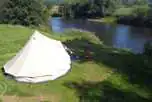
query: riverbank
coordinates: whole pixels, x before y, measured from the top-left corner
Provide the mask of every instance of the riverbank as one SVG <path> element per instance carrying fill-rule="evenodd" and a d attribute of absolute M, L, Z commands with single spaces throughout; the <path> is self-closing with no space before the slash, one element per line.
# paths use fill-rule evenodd
<path fill-rule="evenodd" d="M 116 23 L 117 18 L 115 17 L 103 17 L 105 18 L 93 19 L 88 19 L 88 21 L 96 22 L 109 23 Z"/>
<path fill-rule="evenodd" d="M 138 27 L 151 28 L 152 26 L 152 19 L 147 17 L 138 17 L 126 16 L 123 16 L 119 17 L 106 17 L 98 19 L 88 19 L 88 21 L 95 22 L 107 23 L 118 24 L 128 25 Z"/>
<path fill-rule="evenodd" d="M 152 19 L 148 17 L 136 16 L 138 17 L 128 16 L 121 16 L 123 17 L 119 17 L 117 20 L 117 23 L 127 25 L 135 26 L 136 27 L 140 27 L 151 28 L 152 26 Z"/>
<path fill-rule="evenodd" d="M 88 21 L 96 22 L 109 23 L 116 23 L 116 18 L 114 17 L 103 17 L 105 18 L 93 19 L 88 19 Z"/>
<path fill-rule="evenodd" d="M 37 102 L 43 99 L 43 101 L 54 102 L 78 102 L 83 101 L 92 102 L 94 101 L 99 102 L 103 101 L 104 102 L 108 101 L 111 102 L 130 102 L 134 101 L 141 102 L 151 102 L 152 96 L 151 92 L 152 90 L 150 77 L 152 77 L 151 70 L 151 64 L 149 60 L 145 63 L 142 55 L 136 55 L 124 50 L 113 48 L 103 45 L 101 40 L 93 34 L 88 32 L 83 32 L 76 30 L 69 30 L 61 34 L 51 33 L 42 33 L 51 38 L 55 39 L 60 40 L 70 48 L 72 49 L 75 54 L 81 58 L 81 59 L 72 62 L 72 68 L 70 72 L 65 76 L 58 79 L 54 81 L 50 81 L 46 83 L 37 84 L 33 84 L 17 83 L 16 81 L 7 79 L 3 76 L 2 71 L 0 74 L 0 81 L 1 79 L 0 86 L 6 87 L 6 91 L 1 88 L 1 94 L 3 90 L 5 92 L 1 98 L 4 102 L 8 101 L 9 102 L 17 102 L 19 99 L 23 102 Z M 2 68 L 5 62 L 15 55 L 24 45 L 35 29 L 31 28 L 28 28 L 20 26 L 14 26 L 0 25 L 0 67 Z M 87 45 L 90 51 L 92 56 L 90 60 L 84 58 L 85 53 L 84 49 Z"/>

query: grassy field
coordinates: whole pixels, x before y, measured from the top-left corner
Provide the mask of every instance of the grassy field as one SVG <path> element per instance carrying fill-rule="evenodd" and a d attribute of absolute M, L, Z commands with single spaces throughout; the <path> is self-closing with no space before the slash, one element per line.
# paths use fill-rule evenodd
<path fill-rule="evenodd" d="M 56 34 L 54 33 L 50 34 L 44 33 L 45 35 L 55 39 L 61 40 L 65 44 L 70 48 L 71 48 L 76 55 L 80 56 L 81 59 L 72 62 L 72 69 L 67 75 L 60 78 L 54 81 L 50 81 L 46 83 L 36 84 L 31 84 L 19 83 L 15 81 L 4 77 L 2 71 L 0 74 L 0 88 L 1 98 L 2 102 L 37 102 L 40 100 L 44 100 L 40 102 L 131 102 L 135 101 L 140 102 L 152 102 L 152 87 L 151 89 L 152 81 L 151 66 L 149 58 L 145 63 L 146 58 L 141 55 L 135 55 L 129 52 L 122 50 L 108 47 L 103 45 L 99 38 L 98 39 L 95 35 L 88 32 L 82 32 L 73 30 L 71 31 L 67 31 L 61 35 L 60 33 Z M 20 26 L 0 25 L 0 67 L 2 68 L 4 64 L 20 50 L 31 35 L 34 29 L 25 28 Z M 92 53 L 91 61 L 84 58 L 85 53 L 83 49 L 87 46 Z"/>

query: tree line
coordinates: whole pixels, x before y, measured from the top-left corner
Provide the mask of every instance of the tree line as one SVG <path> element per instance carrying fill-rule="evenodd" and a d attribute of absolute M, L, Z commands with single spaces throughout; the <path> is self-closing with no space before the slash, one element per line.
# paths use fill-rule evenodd
<path fill-rule="evenodd" d="M 93 18 L 107 16 L 115 16 L 130 15 L 134 15 L 138 13 L 148 12 L 145 10 L 148 10 L 148 4 L 147 0 L 62 0 L 62 2 L 59 2 L 60 0 L 58 2 L 59 6 L 61 6 L 62 7 L 60 11 L 61 13 L 62 11 L 63 16 L 67 17 L 80 18 Z M 140 8 L 144 10 L 139 10 Z M 64 11 L 63 9 L 64 6 Z"/>
<path fill-rule="evenodd" d="M 131 15 L 147 15 L 147 9 L 148 5 L 147 0 L 54 0 L 55 3 L 56 4 L 57 4 L 61 7 L 59 10 L 63 15 L 64 17 L 77 18 L 94 18 L 108 16 L 112 16 Z M 48 19 L 50 15 L 50 10 L 52 6 L 55 4 L 51 2 L 49 2 L 53 0 L 1 0 L 0 11 L 0 23 L 9 24 L 19 24 L 27 26 L 34 25 L 39 26 L 37 25 L 43 24 L 48 22 Z"/>

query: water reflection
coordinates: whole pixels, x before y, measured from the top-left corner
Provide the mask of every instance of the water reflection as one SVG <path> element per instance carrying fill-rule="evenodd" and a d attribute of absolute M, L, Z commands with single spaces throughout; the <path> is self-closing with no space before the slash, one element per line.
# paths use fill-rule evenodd
<path fill-rule="evenodd" d="M 56 32 L 62 32 L 67 28 L 75 28 L 89 31 L 93 32 L 100 37 L 100 38 L 104 43 L 104 44 L 115 47 L 120 48 L 127 48 L 136 53 L 143 52 L 144 43 L 147 41 L 152 40 L 152 30 L 150 29 L 142 28 L 138 28 L 122 25 L 113 25 L 98 23 L 94 22 L 90 22 L 83 20 L 66 20 L 59 18 L 52 18 L 50 21 L 50 26 L 51 26 L 53 31 Z"/>
<path fill-rule="evenodd" d="M 121 26 L 122 27 L 117 27 L 115 33 L 114 31 L 115 35 L 114 33 L 115 36 L 113 38 L 113 45 L 114 47 L 123 48 L 127 48 L 129 42 L 127 41 L 131 40 L 128 38 L 130 38 L 130 34 L 128 28 L 129 27 L 125 27 Z"/>

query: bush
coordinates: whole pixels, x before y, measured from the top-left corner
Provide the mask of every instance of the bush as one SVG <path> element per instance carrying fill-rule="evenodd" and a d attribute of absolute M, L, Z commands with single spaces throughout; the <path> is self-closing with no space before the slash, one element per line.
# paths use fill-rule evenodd
<path fill-rule="evenodd" d="M 134 12 L 136 16 L 148 16 L 148 11 L 151 9 L 147 6 L 135 6 L 134 8 Z"/>
<path fill-rule="evenodd" d="M 146 42 L 144 46 L 144 54 L 150 57 L 152 56 L 152 47 L 151 42 Z"/>
<path fill-rule="evenodd" d="M 32 25 L 38 25 L 43 23 L 47 20 L 49 15 L 47 9 L 48 8 L 45 8 L 43 4 L 38 0 L 9 0 L 6 4 L 5 2 L 3 9 L 2 7 L 1 16 L 2 16 L 0 21 L 2 22 L 0 23 L 11 24 L 18 24 L 27 26 Z"/>

